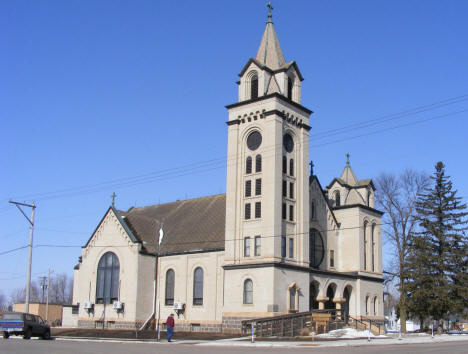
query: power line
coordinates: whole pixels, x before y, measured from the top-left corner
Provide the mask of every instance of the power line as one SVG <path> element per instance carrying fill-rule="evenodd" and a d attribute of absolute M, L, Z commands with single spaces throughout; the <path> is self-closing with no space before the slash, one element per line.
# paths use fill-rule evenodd
<path fill-rule="evenodd" d="M 188 245 L 205 244 L 208 242 L 215 243 L 217 244 L 221 242 L 230 242 L 241 241 L 245 238 L 241 237 L 239 238 L 227 239 L 216 241 L 198 241 L 176 242 L 171 242 L 170 245 L 173 246 Z M 83 248 L 83 245 L 47 244 L 39 244 L 33 247 L 37 248 Z M 309 234 L 310 231 L 300 233 L 296 233 L 268 235 L 256 235 L 261 237 L 261 239 L 274 238 L 296 236 Z M 352 227 L 330 229 L 315 229 L 321 233 L 346 230 L 362 229 L 364 226 L 356 226 Z M 128 245 L 94 245 L 91 247 L 102 248 L 112 247 L 117 248 L 127 248 Z M 387 223 L 374 224 L 372 225 L 379 226 L 389 225 L 393 222 L 385 222 Z M 182 234 L 178 234 L 179 236 Z M 188 234 L 184 234 L 187 236 Z"/>
<path fill-rule="evenodd" d="M 370 126 L 404 118 L 411 115 L 417 114 L 439 108 L 458 103 L 463 102 L 468 100 L 468 94 L 460 96 L 437 102 L 426 105 L 421 106 L 385 116 L 378 118 L 373 119 L 351 124 L 346 126 L 312 134 L 311 138 L 319 139 L 330 136 L 353 130 L 365 128 Z"/>
<path fill-rule="evenodd" d="M 455 115 L 466 112 L 468 112 L 468 109 L 458 111 L 440 115 L 433 117 L 412 122 L 399 125 L 392 127 L 382 129 L 354 136 L 345 138 L 316 145 L 311 145 L 311 147 L 320 147 L 336 143 L 354 139 L 379 133 L 394 130 L 403 127 L 409 126 L 442 118 Z"/>
<path fill-rule="evenodd" d="M 13 249 L 2 252 L 0 252 L 0 256 L 3 255 L 14 252 L 19 250 L 24 249 L 29 247 L 29 245 L 27 245 Z"/>
<path fill-rule="evenodd" d="M 225 167 L 231 160 L 237 160 L 238 156 L 236 154 L 232 156 L 224 156 L 204 161 L 195 162 L 181 166 L 161 170 L 131 177 L 126 177 L 94 184 L 77 187 L 72 187 L 51 192 L 47 192 L 26 196 L 19 199 L 28 198 L 34 196 L 34 200 L 45 200 L 80 195 L 96 193 L 105 189 L 130 187 L 142 184 L 168 179 L 178 178 L 190 174 L 201 173 Z M 468 100 L 468 95 L 464 95 L 418 107 L 398 113 L 387 116 L 358 123 L 312 135 L 311 138 L 319 136 L 326 137 L 342 133 L 345 129 L 347 132 L 358 129 L 381 123 L 380 120 L 384 118 L 383 122 L 402 118 L 414 114 L 424 112 Z M 445 117 L 461 113 L 468 110 L 463 110 L 400 125 L 333 141 L 309 146 L 312 147 L 320 147 L 386 131 Z M 277 146 L 276 145 L 264 150 L 263 148 L 262 153 L 275 150 Z"/>

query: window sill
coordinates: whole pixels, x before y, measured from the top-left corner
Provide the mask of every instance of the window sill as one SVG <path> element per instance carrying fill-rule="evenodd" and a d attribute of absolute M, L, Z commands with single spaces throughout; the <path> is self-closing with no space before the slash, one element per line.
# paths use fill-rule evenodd
<path fill-rule="evenodd" d="M 262 196 L 261 194 L 258 195 L 244 196 L 244 199 L 247 200 L 251 200 L 257 198 L 260 200 Z"/>
<path fill-rule="evenodd" d="M 243 176 L 246 177 L 257 176 L 262 174 L 262 171 L 258 172 L 254 172 L 250 173 L 247 174 L 245 172 Z"/>
<path fill-rule="evenodd" d="M 257 221 L 261 221 L 262 218 L 252 218 L 250 219 L 244 219 L 244 222 L 250 222 Z"/>

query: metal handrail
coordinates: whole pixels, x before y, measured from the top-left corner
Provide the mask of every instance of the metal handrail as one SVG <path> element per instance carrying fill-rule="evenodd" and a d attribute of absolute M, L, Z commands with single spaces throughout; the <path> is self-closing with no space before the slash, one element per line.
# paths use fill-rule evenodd
<path fill-rule="evenodd" d="M 275 316 L 249 319 L 242 321 L 242 334 L 251 333 L 252 326 L 254 326 L 255 335 L 260 336 L 268 335 L 269 336 L 293 336 L 302 330 L 309 327 L 315 327 L 317 323 L 321 323 L 323 321 L 316 321 L 312 318 L 314 314 L 330 314 L 329 318 L 325 320 L 327 330 L 330 330 L 334 325 L 335 329 L 342 328 L 346 321 L 346 316 L 342 309 L 329 309 L 325 310 L 313 310 L 305 312 L 287 314 Z"/>

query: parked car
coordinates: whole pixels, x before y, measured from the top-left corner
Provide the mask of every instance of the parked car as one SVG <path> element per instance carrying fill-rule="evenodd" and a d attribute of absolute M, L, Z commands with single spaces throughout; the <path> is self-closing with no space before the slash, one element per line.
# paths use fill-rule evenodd
<path fill-rule="evenodd" d="M 37 336 L 47 340 L 50 339 L 50 328 L 43 320 L 40 316 L 27 313 L 13 312 L 5 312 L 0 319 L 0 331 L 3 332 L 3 338 L 7 339 L 11 335 L 22 335 L 24 339 L 29 339 L 33 336 Z"/>

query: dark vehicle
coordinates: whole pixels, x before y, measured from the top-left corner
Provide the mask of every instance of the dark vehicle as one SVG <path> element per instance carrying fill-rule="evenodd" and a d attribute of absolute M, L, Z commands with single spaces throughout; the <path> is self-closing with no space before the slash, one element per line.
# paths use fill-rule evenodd
<path fill-rule="evenodd" d="M 11 335 L 22 335 L 24 339 L 29 339 L 33 336 L 38 336 L 46 340 L 50 339 L 50 327 L 44 322 L 40 316 L 26 313 L 14 312 L 5 312 L 0 319 L 0 331 L 3 332 L 3 338 L 7 339 Z"/>

